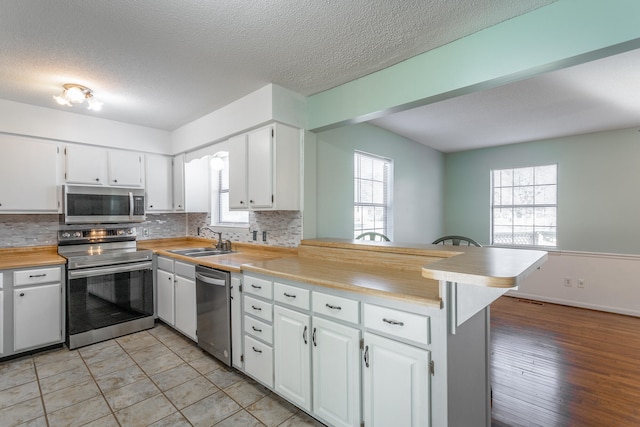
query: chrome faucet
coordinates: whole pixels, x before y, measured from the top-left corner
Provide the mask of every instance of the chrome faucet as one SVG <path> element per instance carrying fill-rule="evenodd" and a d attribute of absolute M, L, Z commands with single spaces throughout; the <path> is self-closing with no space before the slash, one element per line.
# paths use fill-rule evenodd
<path fill-rule="evenodd" d="M 201 232 L 204 228 L 212 232 L 213 233 L 218 235 L 217 243 L 216 245 L 216 249 L 223 249 L 223 247 L 222 232 L 221 232 L 214 230 L 209 226 L 204 226 L 199 228 L 198 235 L 200 235 L 200 230 Z"/>

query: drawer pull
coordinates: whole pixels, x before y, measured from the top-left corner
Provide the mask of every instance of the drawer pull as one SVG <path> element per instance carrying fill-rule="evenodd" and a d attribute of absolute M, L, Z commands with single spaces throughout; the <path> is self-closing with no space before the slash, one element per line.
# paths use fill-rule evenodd
<path fill-rule="evenodd" d="M 257 285 L 255 284 L 251 284 L 251 287 L 255 289 L 262 289 L 262 286 Z"/>
<path fill-rule="evenodd" d="M 326 303 L 328 304 L 324 304 L 330 309 L 337 310 L 341 310 L 341 307 L 340 306 L 336 306 Z"/>
<path fill-rule="evenodd" d="M 364 354 L 364 358 L 365 366 L 368 368 L 370 366 L 369 361 L 369 349 L 368 344 L 365 348 Z"/>
<path fill-rule="evenodd" d="M 254 352 L 258 353 L 262 353 L 262 350 L 260 350 L 256 348 L 253 346 L 252 348 Z"/>
<path fill-rule="evenodd" d="M 46 277 L 46 275 L 48 274 L 45 273 L 41 274 L 29 275 L 29 278 L 35 278 L 42 277 Z"/>
<path fill-rule="evenodd" d="M 404 323 L 400 321 L 392 320 L 384 318 L 382 320 L 387 323 L 393 325 L 404 326 Z"/>
<path fill-rule="evenodd" d="M 296 298 L 296 295 L 295 294 L 291 294 L 284 292 L 284 296 L 288 297 L 289 298 Z"/>
<path fill-rule="evenodd" d="M 261 332 L 259 333 L 263 332 L 262 329 L 257 328 L 254 326 L 252 326 L 252 329 L 256 332 Z"/>
<path fill-rule="evenodd" d="M 257 307 L 254 305 L 250 306 L 255 310 L 260 311 L 263 309 L 261 307 Z"/>

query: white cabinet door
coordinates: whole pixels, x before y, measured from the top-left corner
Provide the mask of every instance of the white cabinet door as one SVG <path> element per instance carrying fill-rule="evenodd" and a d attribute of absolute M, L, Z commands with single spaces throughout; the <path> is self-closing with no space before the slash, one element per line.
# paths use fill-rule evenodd
<path fill-rule="evenodd" d="M 58 145 L 26 138 L 0 135 L 0 148 L 3 152 L 0 161 L 0 211 L 8 211 L 19 212 L 28 211 L 57 213 L 58 209 L 59 192 L 57 187 L 58 181 Z"/>
<path fill-rule="evenodd" d="M 162 270 L 157 270 L 157 314 L 160 319 L 172 326 L 175 324 L 174 311 L 174 277 L 173 273 Z"/>
<path fill-rule="evenodd" d="M 232 274 L 231 281 L 230 297 L 231 299 L 231 330 L 232 352 L 232 362 L 233 366 L 239 369 L 242 369 L 242 353 L 243 355 L 242 344 L 243 329 L 242 322 L 242 303 L 240 290 L 241 282 L 240 277 L 233 277 Z"/>
<path fill-rule="evenodd" d="M 229 153 L 229 205 L 230 209 L 249 209 L 247 193 L 247 134 L 242 134 L 228 139 L 229 145 L 228 151 Z"/>
<path fill-rule="evenodd" d="M 313 322 L 312 342 L 313 368 L 313 412 L 333 426 L 338 427 L 359 427 L 361 422 L 360 403 L 360 331 L 322 318 L 314 317 Z"/>
<path fill-rule="evenodd" d="M 273 169 L 274 165 L 273 134 L 273 127 L 269 126 L 249 133 L 247 143 L 247 182 L 249 205 L 251 209 L 270 208 L 273 206 Z"/>
<path fill-rule="evenodd" d="M 364 340 L 365 345 L 363 374 L 364 378 L 364 394 L 363 405 L 365 426 L 372 427 L 402 426 L 411 427 L 428 427 L 430 423 L 430 377 L 429 366 L 430 356 L 429 351 L 415 347 L 369 333 L 365 333 Z"/>
<path fill-rule="evenodd" d="M 65 181 L 69 183 L 103 185 L 108 185 L 107 171 L 108 165 L 107 149 L 77 145 L 67 145 L 65 148 Z"/>
<path fill-rule="evenodd" d="M 109 185 L 115 186 L 138 187 L 143 187 L 143 171 L 142 154 L 134 152 L 115 150 L 109 150 Z"/>
<path fill-rule="evenodd" d="M 61 342 L 62 338 L 61 320 L 62 316 L 62 308 L 61 283 L 14 289 L 14 351 Z"/>
<path fill-rule="evenodd" d="M 197 341 L 196 334 L 196 322 L 197 318 L 196 305 L 196 288 L 195 281 L 175 274 L 175 327 L 193 340 Z"/>
<path fill-rule="evenodd" d="M 171 211 L 173 208 L 172 193 L 173 189 L 172 174 L 172 158 L 168 156 L 148 154 L 145 155 L 145 171 L 146 211 Z"/>
<path fill-rule="evenodd" d="M 173 157 L 173 207 L 174 211 L 185 211 L 185 183 L 184 170 L 185 158 L 184 154 Z"/>
<path fill-rule="evenodd" d="M 311 410 L 311 397 L 310 320 L 310 316 L 278 306 L 274 310 L 274 370 L 275 380 L 274 387 L 275 391 L 282 395 L 301 408 Z"/>

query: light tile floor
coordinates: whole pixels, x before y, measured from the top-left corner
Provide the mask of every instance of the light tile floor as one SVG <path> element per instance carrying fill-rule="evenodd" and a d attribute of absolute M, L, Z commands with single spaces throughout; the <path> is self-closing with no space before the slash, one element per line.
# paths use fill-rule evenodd
<path fill-rule="evenodd" d="M 272 427 L 319 427 L 323 425 L 254 381 L 235 370 L 228 368 L 201 350 L 193 343 L 163 324 L 158 324 L 152 329 L 70 351 L 66 347 L 0 363 L 0 426 L 60 427 L 79 426 L 103 427 L 118 426 L 161 426 Z"/>

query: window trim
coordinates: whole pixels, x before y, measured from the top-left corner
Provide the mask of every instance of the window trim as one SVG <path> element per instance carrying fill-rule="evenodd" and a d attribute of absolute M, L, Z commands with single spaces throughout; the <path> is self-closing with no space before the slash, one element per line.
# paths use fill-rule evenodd
<path fill-rule="evenodd" d="M 374 154 L 359 150 L 354 150 L 353 161 L 352 187 L 353 191 L 353 220 L 352 227 L 354 238 L 358 235 L 365 232 L 372 231 L 378 232 L 386 235 L 389 239 L 393 239 L 393 160 L 387 157 Z M 361 156 L 384 161 L 387 166 L 385 188 L 384 187 L 385 199 L 385 203 L 365 203 L 357 201 L 356 187 L 356 182 L 358 179 L 363 180 L 357 175 L 356 164 L 357 156 Z M 384 210 L 384 229 L 376 228 L 373 229 L 365 228 L 356 229 L 356 222 L 355 211 L 357 207 L 382 207 Z"/>
<path fill-rule="evenodd" d="M 552 250 L 558 250 L 558 213 L 559 209 L 558 198 L 558 163 L 549 163 L 530 166 L 511 167 L 490 169 L 490 201 L 489 205 L 490 213 L 490 237 L 491 246 L 514 248 L 526 248 Z M 555 230 L 555 245 L 531 244 L 503 243 L 495 243 L 495 234 L 494 209 L 503 207 L 508 209 L 527 208 L 554 208 L 556 212 L 555 223 L 553 226 L 538 226 L 541 227 L 553 227 Z M 555 182 L 552 184 L 536 184 L 534 175 L 534 183 L 530 186 L 534 187 L 534 196 L 535 194 L 535 187 L 540 187 L 548 185 L 555 185 L 555 204 L 535 204 L 535 199 L 533 204 L 504 204 L 496 205 L 494 197 L 496 188 L 517 187 L 521 186 L 513 183 L 509 186 L 504 186 L 496 187 L 494 180 L 495 172 L 509 170 L 514 171 L 520 169 L 534 169 L 551 166 L 555 166 Z M 512 223 L 511 229 L 512 243 L 515 234 L 513 228 L 518 226 Z M 535 222 L 532 227 L 532 232 L 535 232 L 536 227 Z"/>

